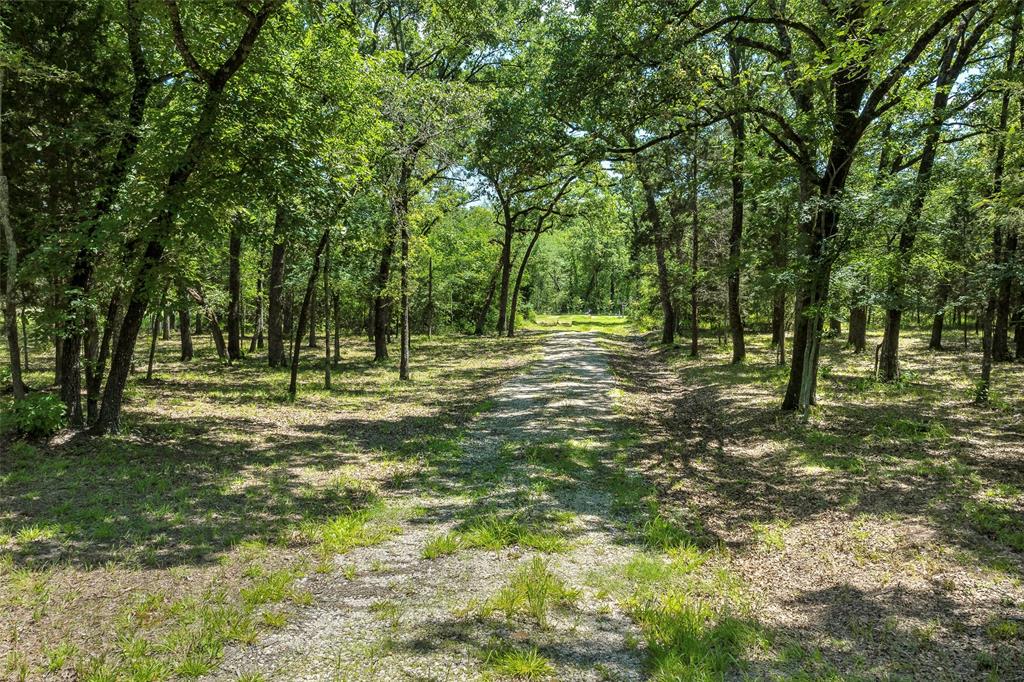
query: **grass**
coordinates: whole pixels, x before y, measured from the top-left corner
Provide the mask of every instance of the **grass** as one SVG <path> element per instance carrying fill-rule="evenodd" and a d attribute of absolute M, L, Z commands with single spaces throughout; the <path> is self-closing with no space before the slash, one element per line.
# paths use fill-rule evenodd
<path fill-rule="evenodd" d="M 542 628 L 548 628 L 548 613 L 555 609 L 564 609 L 573 606 L 580 595 L 579 591 L 566 585 L 563 580 L 551 572 L 546 562 L 537 556 L 527 563 L 519 567 L 510 578 L 507 585 L 485 602 L 482 611 L 483 615 L 487 616 L 500 611 L 508 620 L 518 616 L 529 616 Z"/>
<path fill-rule="evenodd" d="M 538 314 L 533 322 L 527 321 L 522 325 L 524 329 L 564 330 L 585 332 L 596 331 L 614 335 L 627 335 L 633 333 L 633 328 L 625 316 L 604 315 L 566 314 Z"/>
<path fill-rule="evenodd" d="M 926 330 L 907 329 L 902 341 L 903 381 L 884 385 L 871 378 L 873 357 L 851 353 L 838 339 L 823 342 L 818 402 L 806 420 L 777 411 L 788 369 L 777 367 L 765 335 L 748 334 L 746 362 L 732 365 L 730 345 L 702 337 L 700 359 L 687 358 L 687 350 L 609 342 L 620 389 L 616 410 L 631 422 L 638 439 L 630 462 L 658 486 L 621 484 L 624 509 L 648 506 L 673 523 L 665 524 L 650 513 L 635 523 L 647 552 L 626 566 L 621 574 L 593 577 L 598 588 L 631 601 L 655 660 L 652 674 L 674 679 L 716 679 L 756 657 L 755 676 L 782 679 L 834 679 L 918 676 L 941 667 L 951 678 L 996 679 L 1024 666 L 1024 653 L 1015 629 L 1024 595 L 1024 473 L 1018 462 L 1024 443 L 1018 416 L 1024 408 L 1024 365 L 999 363 L 993 371 L 995 402 L 980 408 L 972 404 L 974 378 L 980 365 L 979 340 L 970 336 L 968 351 L 928 352 Z M 678 535 L 683 556 L 699 555 L 699 569 L 673 564 L 666 550 Z M 799 642 L 805 656 L 783 655 Z M 743 598 L 745 589 L 754 589 L 756 602 Z M 694 548 L 674 528 L 691 533 Z"/>
<path fill-rule="evenodd" d="M 461 547 L 461 538 L 458 534 L 452 533 L 445 533 L 429 540 L 425 545 L 422 551 L 423 558 L 430 559 L 435 559 L 453 554 Z"/>
<path fill-rule="evenodd" d="M 565 551 L 569 542 L 560 534 L 546 528 L 541 523 L 522 521 L 518 514 L 506 515 L 491 512 L 473 514 L 461 524 L 455 531 L 437 536 L 428 540 L 422 551 L 422 556 L 427 559 L 434 559 L 452 554 L 463 549 L 480 549 L 496 551 L 512 547 L 517 547 L 550 553 Z"/>
<path fill-rule="evenodd" d="M 287 623 L 289 605 L 308 603 L 312 595 L 297 587 L 296 578 L 311 571 L 334 571 L 333 556 L 392 538 L 403 520 L 419 512 L 392 501 L 392 491 L 448 476 L 461 451 L 456 444 L 461 424 L 487 405 L 487 396 L 503 379 L 534 360 L 536 339 L 474 339 L 442 336 L 417 341 L 414 382 L 398 382 L 396 363 L 372 363 L 372 351 L 364 339 L 345 339 L 332 391 L 322 390 L 321 351 L 303 349 L 297 402 L 285 401 L 289 373 L 267 369 L 259 355 L 225 367 L 216 359 L 209 336 L 197 337 L 197 357 L 191 364 L 177 361 L 177 341 L 158 342 L 155 380 L 146 384 L 132 377 L 127 388 L 122 435 L 55 444 L 24 441 L 4 443 L 0 476 L 0 602 L 3 632 L 11 637 L 10 672 L 0 659 L 0 677 L 38 677 L 46 670 L 73 671 L 81 680 L 189 678 L 213 669 L 229 644 L 249 641 Z M 53 373 L 36 365 L 25 379 L 33 388 L 49 385 Z M 351 565 L 351 578 L 372 567 Z"/>
<path fill-rule="evenodd" d="M 542 680 L 553 676 L 555 671 L 553 665 L 539 653 L 536 647 L 527 650 L 513 649 L 493 649 L 488 652 L 485 658 L 485 663 L 495 674 L 505 677 L 522 680 Z"/>

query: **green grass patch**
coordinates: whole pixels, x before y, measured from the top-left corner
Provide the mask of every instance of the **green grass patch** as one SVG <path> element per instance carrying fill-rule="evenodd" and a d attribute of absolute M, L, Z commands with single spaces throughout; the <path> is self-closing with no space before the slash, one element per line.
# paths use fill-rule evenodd
<path fill-rule="evenodd" d="M 527 523 L 519 520 L 517 516 L 505 517 L 491 513 L 476 516 L 469 519 L 447 538 L 438 542 L 454 551 L 459 548 L 475 548 L 495 551 L 515 546 L 549 553 L 567 550 L 569 542 L 560 534 L 546 529 L 539 523 Z"/>
<path fill-rule="evenodd" d="M 571 607 L 579 597 L 579 591 L 566 585 L 563 580 L 551 572 L 544 560 L 536 556 L 528 563 L 519 567 L 512 575 L 508 584 L 486 602 L 482 609 L 483 615 L 488 616 L 496 612 L 502 612 L 508 620 L 518 615 L 529 616 L 545 629 L 548 624 L 548 614 L 552 609 Z"/>
<path fill-rule="evenodd" d="M 993 499 L 979 500 L 972 499 L 964 503 L 963 508 L 966 515 L 976 530 L 1004 545 L 1017 551 L 1024 552 L 1024 515 L 1008 503 Z"/>
<path fill-rule="evenodd" d="M 400 532 L 400 527 L 395 520 L 395 511 L 382 503 L 377 502 L 369 507 L 350 511 L 319 522 L 307 522 L 302 529 L 302 533 L 309 541 L 318 543 L 321 555 L 344 554 L 357 547 L 377 545 Z"/>
<path fill-rule="evenodd" d="M 455 553 L 462 546 L 460 535 L 453 533 L 446 533 L 429 539 L 422 550 L 422 558 L 431 559 L 435 559 Z"/>
<path fill-rule="evenodd" d="M 607 315 L 561 314 L 538 314 L 533 322 L 524 322 L 523 328 L 531 328 L 547 330 L 570 331 L 578 331 L 582 332 L 597 331 L 618 335 L 627 335 L 633 333 L 633 327 L 625 316 Z"/>
<path fill-rule="evenodd" d="M 530 649 L 493 649 L 488 652 L 485 658 L 485 665 L 494 673 L 501 676 L 524 680 L 541 680 L 546 679 L 554 675 L 555 669 L 549 660 L 539 654 L 535 647 Z"/>

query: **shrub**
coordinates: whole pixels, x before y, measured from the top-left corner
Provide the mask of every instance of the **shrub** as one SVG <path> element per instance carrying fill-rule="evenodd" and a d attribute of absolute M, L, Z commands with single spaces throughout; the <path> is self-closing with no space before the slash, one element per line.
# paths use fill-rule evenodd
<path fill-rule="evenodd" d="M 57 396 L 46 394 L 34 394 L 26 397 L 25 399 L 6 403 L 0 414 L 0 433 L 17 433 L 32 437 L 45 437 L 53 434 L 65 425 L 65 414 L 64 405 Z"/>

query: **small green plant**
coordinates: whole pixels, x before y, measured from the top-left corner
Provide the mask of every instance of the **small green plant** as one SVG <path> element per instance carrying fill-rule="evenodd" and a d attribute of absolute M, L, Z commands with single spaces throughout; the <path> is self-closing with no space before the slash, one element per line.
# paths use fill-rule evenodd
<path fill-rule="evenodd" d="M 458 535 L 451 533 L 447 533 L 435 537 L 429 540 L 425 545 L 422 551 L 422 556 L 427 559 L 434 559 L 453 554 L 459 549 L 461 542 Z"/>
<path fill-rule="evenodd" d="M 34 438 L 46 437 L 55 433 L 65 425 L 65 408 L 58 396 L 47 394 L 33 393 L 20 400 L 7 402 L 0 411 L 0 433 L 15 433 Z"/>
<path fill-rule="evenodd" d="M 695 544 L 693 537 L 684 527 L 660 513 L 656 513 L 643 524 L 640 530 L 644 544 L 653 549 L 667 550 L 683 546 L 690 546 Z"/>
<path fill-rule="evenodd" d="M 64 667 L 77 652 L 77 647 L 68 642 L 62 642 L 51 649 L 47 649 L 44 654 L 46 671 L 51 673 L 59 671 Z"/>
<path fill-rule="evenodd" d="M 509 649 L 489 651 L 484 663 L 499 675 L 526 680 L 538 680 L 550 677 L 554 674 L 554 667 L 548 660 L 539 654 L 535 647 L 528 650 Z"/>
<path fill-rule="evenodd" d="M 265 575 L 257 576 L 252 586 L 241 590 L 242 602 L 251 607 L 263 604 L 276 603 L 292 597 L 297 593 L 292 586 L 296 578 L 295 574 L 287 570 L 272 571 Z"/>
<path fill-rule="evenodd" d="M 766 549 L 771 550 L 782 550 L 785 546 L 783 531 L 789 527 L 789 522 L 780 520 L 770 523 L 763 523 L 755 522 L 751 524 L 752 530 L 760 545 Z"/>
<path fill-rule="evenodd" d="M 535 557 L 529 563 L 518 568 L 510 578 L 508 585 L 486 602 L 483 608 L 484 616 L 500 610 L 507 618 L 522 614 L 529 615 L 543 627 L 547 626 L 548 613 L 551 608 L 572 606 L 579 597 L 579 591 L 566 585 L 562 579 L 552 573 L 545 562 L 540 557 Z"/>
<path fill-rule="evenodd" d="M 989 638 L 994 641 L 999 641 L 1024 640 L 1024 625 L 1019 621 L 1010 620 L 1002 618 L 997 618 L 990 622 L 986 628 L 986 632 Z"/>
<path fill-rule="evenodd" d="M 653 673 L 652 678 L 656 680 L 702 680 L 721 679 L 753 639 L 754 631 L 749 625 L 724 613 L 718 612 L 705 602 L 691 600 L 684 592 L 670 591 L 664 594 L 633 602 L 630 606 L 630 611 L 646 640 L 652 661 Z"/>
<path fill-rule="evenodd" d="M 1014 509 L 1011 505 L 994 500 L 969 500 L 964 505 L 964 511 L 977 530 L 1003 544 L 1018 551 L 1024 551 L 1024 519 Z"/>

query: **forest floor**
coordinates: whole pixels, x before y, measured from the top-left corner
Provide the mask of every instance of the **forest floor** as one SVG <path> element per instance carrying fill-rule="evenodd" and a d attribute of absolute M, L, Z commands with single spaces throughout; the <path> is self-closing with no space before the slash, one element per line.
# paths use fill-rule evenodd
<path fill-rule="evenodd" d="M 397 382 L 394 367 L 370 364 L 365 341 L 349 339 L 332 391 L 325 391 L 310 349 L 296 404 L 284 401 L 285 373 L 268 371 L 255 359 L 222 369 L 206 350 L 192 366 L 174 361 L 174 342 L 162 342 L 156 379 L 131 383 L 127 433 L 90 442 L 61 436 L 48 444 L 10 443 L 0 473 L 0 672 L 12 679 L 120 680 L 437 679 L 1024 679 L 1024 365 L 997 365 L 991 407 L 969 404 L 976 353 L 929 353 L 917 332 L 906 337 L 902 383 L 887 387 L 870 380 L 871 360 L 830 341 L 824 348 L 820 403 L 807 422 L 776 410 L 785 378 L 761 335 L 750 335 L 747 362 L 730 366 L 727 347 L 705 339 L 699 360 L 624 334 L 621 321 L 601 319 L 589 332 L 529 333 L 516 340 L 445 338 L 417 341 L 414 382 Z"/>

